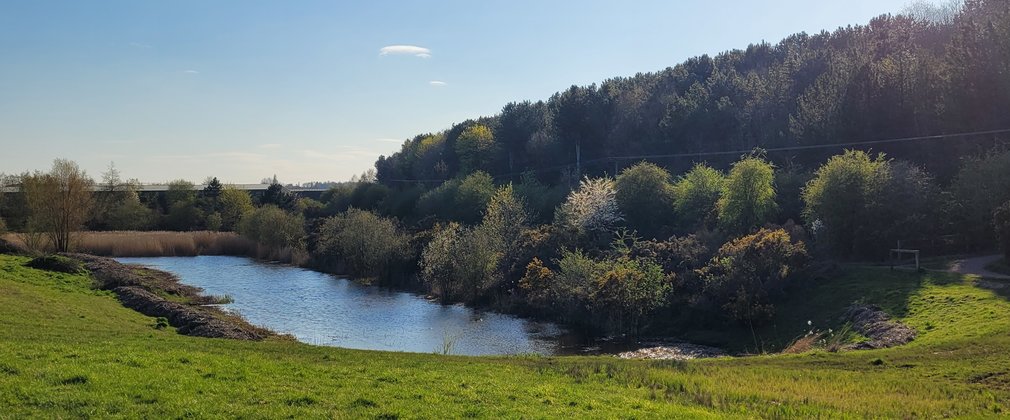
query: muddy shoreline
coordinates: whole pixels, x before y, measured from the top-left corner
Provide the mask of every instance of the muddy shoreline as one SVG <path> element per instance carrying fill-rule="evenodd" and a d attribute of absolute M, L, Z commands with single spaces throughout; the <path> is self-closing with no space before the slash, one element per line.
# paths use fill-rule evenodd
<path fill-rule="evenodd" d="M 110 258 L 100 257 L 87 254 L 68 253 L 61 255 L 81 262 L 92 274 L 99 289 L 112 291 L 124 306 L 148 316 L 163 318 L 181 334 L 200 337 L 221 338 L 256 341 L 280 335 L 272 331 L 252 325 L 239 316 L 224 311 L 212 305 L 222 303 L 222 298 L 203 295 L 201 289 L 183 284 L 173 274 L 144 267 L 124 265 Z"/>

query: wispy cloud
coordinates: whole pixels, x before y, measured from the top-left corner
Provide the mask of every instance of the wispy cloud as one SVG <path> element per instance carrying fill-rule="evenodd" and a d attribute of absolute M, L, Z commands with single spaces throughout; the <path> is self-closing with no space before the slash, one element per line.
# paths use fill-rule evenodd
<path fill-rule="evenodd" d="M 183 73 L 188 74 L 199 74 L 200 72 L 196 70 L 188 69 L 189 70 L 184 70 Z"/>
<path fill-rule="evenodd" d="M 449 84 L 443 81 L 434 80 L 429 82 L 429 84 L 432 86 L 439 87 L 443 87 L 448 85 Z"/>
<path fill-rule="evenodd" d="M 422 58 L 428 58 L 432 57 L 430 49 L 423 47 L 411 45 L 392 45 L 390 46 L 386 46 L 380 49 L 379 54 L 383 56 L 388 55 L 410 55 Z"/>
<path fill-rule="evenodd" d="M 392 138 L 378 138 L 380 139 L 375 139 L 375 141 L 380 142 L 391 143 L 395 143 L 400 144 L 398 143 L 403 143 L 404 140 Z"/>

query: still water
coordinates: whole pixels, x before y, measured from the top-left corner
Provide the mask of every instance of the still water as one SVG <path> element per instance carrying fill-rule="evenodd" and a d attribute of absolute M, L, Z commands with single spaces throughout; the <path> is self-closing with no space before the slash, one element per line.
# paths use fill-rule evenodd
<path fill-rule="evenodd" d="M 118 258 L 123 263 L 144 265 L 176 274 L 183 283 L 204 289 L 205 294 L 232 297 L 235 302 L 222 306 L 241 315 L 250 322 L 281 333 L 287 333 L 306 343 L 358 349 L 412 352 L 441 353 L 446 343 L 451 343 L 451 354 L 492 355 L 534 353 L 548 355 L 572 352 L 561 345 L 573 338 L 556 325 L 532 321 L 493 312 L 480 311 L 460 305 L 442 305 L 415 294 L 359 284 L 341 277 L 289 266 L 262 263 L 248 258 L 220 256 L 194 257 Z"/>

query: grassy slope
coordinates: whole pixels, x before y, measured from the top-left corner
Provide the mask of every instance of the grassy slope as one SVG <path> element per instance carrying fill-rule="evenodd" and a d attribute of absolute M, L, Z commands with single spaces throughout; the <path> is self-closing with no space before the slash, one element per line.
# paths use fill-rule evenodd
<path fill-rule="evenodd" d="M 835 312 L 856 298 L 880 304 L 923 332 L 917 341 L 898 349 L 835 354 L 819 352 L 793 356 L 768 356 L 683 363 L 624 361 L 603 357 L 544 358 L 540 357 L 477 358 L 356 351 L 312 346 L 285 341 L 245 342 L 187 337 L 152 328 L 153 320 L 121 307 L 109 294 L 90 290 L 88 278 L 25 269 L 21 258 L 0 256 L 0 418 L 33 415 L 69 417 L 118 415 L 126 417 L 230 416 L 479 417 L 637 417 L 816 416 L 990 415 L 1010 409 L 1010 303 L 991 292 L 973 287 L 968 280 L 942 274 L 891 273 L 885 270 L 861 270 L 800 292 L 815 311 L 790 310 L 779 316 L 798 320 L 825 317 L 829 325 Z"/>

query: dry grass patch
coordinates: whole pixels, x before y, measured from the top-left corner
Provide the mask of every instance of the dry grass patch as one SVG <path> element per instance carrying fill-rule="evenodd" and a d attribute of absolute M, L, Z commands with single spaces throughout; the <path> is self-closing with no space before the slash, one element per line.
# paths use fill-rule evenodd
<path fill-rule="evenodd" d="M 84 232 L 80 234 L 74 249 L 80 252 L 101 256 L 114 257 L 150 257 L 173 256 L 222 255 L 249 256 L 258 256 L 257 244 L 234 233 L 228 232 L 178 232 L 158 231 L 150 232 L 128 231 L 118 231 L 116 232 Z M 9 234 L 5 238 L 16 245 L 24 247 L 24 241 L 19 235 Z"/>

